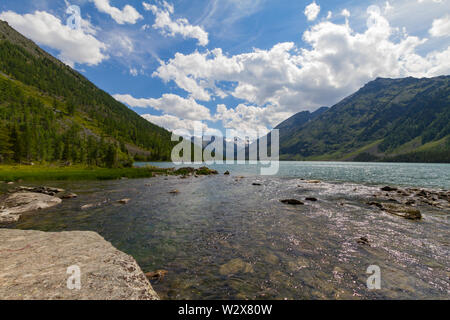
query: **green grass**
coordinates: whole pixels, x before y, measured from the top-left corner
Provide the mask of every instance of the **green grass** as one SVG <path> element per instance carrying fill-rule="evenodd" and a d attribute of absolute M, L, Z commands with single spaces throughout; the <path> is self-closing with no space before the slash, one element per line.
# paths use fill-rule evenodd
<path fill-rule="evenodd" d="M 22 180 L 25 181 L 50 181 L 69 180 L 73 181 L 78 180 L 115 180 L 123 178 L 128 178 L 132 179 L 141 178 L 147 178 L 152 177 L 156 174 L 169 174 L 173 173 L 170 169 L 166 169 L 154 167 L 132 168 L 117 168 L 113 169 L 99 168 L 92 168 L 80 166 L 62 167 L 49 165 L 47 166 L 38 165 L 34 166 L 16 165 L 0 165 L 0 181 L 5 181 L 5 182 Z"/>

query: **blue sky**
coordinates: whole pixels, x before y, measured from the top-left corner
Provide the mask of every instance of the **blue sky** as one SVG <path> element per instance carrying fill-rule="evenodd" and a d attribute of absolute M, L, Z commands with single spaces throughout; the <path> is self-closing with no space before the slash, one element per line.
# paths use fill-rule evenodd
<path fill-rule="evenodd" d="M 263 134 L 291 115 L 304 110 L 313 110 L 323 105 L 331 106 L 377 77 L 429 77 L 450 73 L 450 0 L 337 1 L 323 0 L 292 1 L 288 0 L 176 0 L 172 1 L 100 0 L 3 0 L 0 4 L 0 19 L 8 21 L 13 27 L 80 72 L 97 85 L 152 122 L 171 130 L 191 130 L 200 123 L 207 133 L 218 134 L 217 130 L 232 129 L 238 134 L 259 129 Z M 79 29 L 74 30 L 68 27 L 66 21 L 72 15 L 65 13 L 69 5 L 79 5 L 82 19 Z"/>

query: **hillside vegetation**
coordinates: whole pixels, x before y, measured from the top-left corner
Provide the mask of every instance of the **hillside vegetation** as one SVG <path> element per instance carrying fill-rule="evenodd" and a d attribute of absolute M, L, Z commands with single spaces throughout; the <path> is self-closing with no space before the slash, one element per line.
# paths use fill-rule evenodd
<path fill-rule="evenodd" d="M 450 76 L 440 76 L 442 77 L 417 79 L 416 78 L 390 79 L 379 78 L 367 84 L 357 92 L 327 110 L 320 109 L 319 115 L 312 114 L 308 117 L 301 116 L 308 121 L 293 122 L 286 129 L 280 124 L 280 144 L 281 160 L 332 160 L 377 161 L 426 162 L 450 162 Z"/>
<path fill-rule="evenodd" d="M 169 160 L 173 144 L 170 139 L 171 135 L 168 131 L 150 123 L 97 87 L 80 74 L 44 51 L 10 27 L 6 22 L 0 21 L 0 162 L 29 163 L 62 162 L 68 164 L 75 163 L 111 167 L 132 165 L 133 159 L 159 161 Z"/>

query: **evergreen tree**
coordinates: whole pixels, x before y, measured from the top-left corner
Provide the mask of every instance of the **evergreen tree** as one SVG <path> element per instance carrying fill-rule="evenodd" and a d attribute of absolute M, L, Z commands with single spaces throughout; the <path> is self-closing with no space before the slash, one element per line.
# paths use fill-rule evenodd
<path fill-rule="evenodd" d="M 13 153 L 11 149 L 12 145 L 10 142 L 10 138 L 9 133 L 6 127 L 4 127 L 0 126 L 0 162 L 4 162 L 8 160 L 12 155 Z"/>

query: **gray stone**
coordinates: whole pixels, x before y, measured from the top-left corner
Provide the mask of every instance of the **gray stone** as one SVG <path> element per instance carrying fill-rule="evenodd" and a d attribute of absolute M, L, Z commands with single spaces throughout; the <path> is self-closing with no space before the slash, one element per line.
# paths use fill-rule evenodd
<path fill-rule="evenodd" d="M 34 231 L 0 229 L 0 298 L 7 300 L 112 300 L 158 300 L 158 296 L 140 268 L 132 257 L 116 249 L 95 232 L 72 232 L 50 233 Z M 81 289 L 70 290 L 67 286 L 68 279 L 71 275 L 67 273 L 67 268 L 78 265 L 81 275 Z"/>
<path fill-rule="evenodd" d="M 19 193 L 14 193 L 0 199 L 0 223 L 5 223 L 19 221 L 21 214 L 32 211 L 49 208 L 59 204 L 63 201 L 59 198 L 40 193 L 18 192 Z"/>

